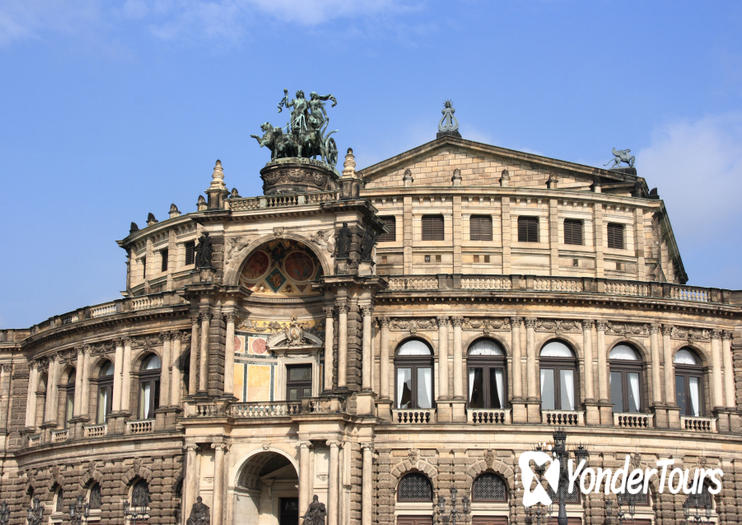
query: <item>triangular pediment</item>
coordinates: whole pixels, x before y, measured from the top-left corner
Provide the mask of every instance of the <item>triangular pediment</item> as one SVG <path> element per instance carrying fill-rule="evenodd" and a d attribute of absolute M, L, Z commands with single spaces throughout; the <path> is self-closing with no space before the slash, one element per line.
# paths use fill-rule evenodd
<path fill-rule="evenodd" d="M 366 190 L 409 186 L 420 187 L 448 187 L 458 185 L 466 187 L 494 187 L 505 186 L 531 188 L 546 188 L 548 183 L 561 189 L 589 189 L 596 180 L 602 185 L 633 186 L 638 180 L 633 170 L 608 170 L 480 143 L 452 136 L 444 136 L 361 170 Z M 460 182 L 455 181 L 460 176 Z"/>

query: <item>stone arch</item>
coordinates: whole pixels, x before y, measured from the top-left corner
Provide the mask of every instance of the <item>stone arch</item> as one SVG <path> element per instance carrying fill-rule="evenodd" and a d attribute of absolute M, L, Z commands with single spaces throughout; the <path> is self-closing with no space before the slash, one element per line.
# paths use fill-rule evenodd
<path fill-rule="evenodd" d="M 477 341 L 485 339 L 491 339 L 501 346 L 505 354 L 506 359 L 512 357 L 510 346 L 500 335 L 490 334 L 485 334 L 477 333 L 462 341 L 462 349 L 465 357 L 468 357 L 468 352 L 471 346 Z"/>
<path fill-rule="evenodd" d="M 149 356 L 154 355 L 159 359 L 161 364 L 161 368 L 163 367 L 162 358 L 160 352 L 152 348 L 147 346 L 139 349 L 133 353 L 132 360 L 132 365 L 131 370 L 134 375 L 139 372 L 143 363 Z"/>
<path fill-rule="evenodd" d="M 122 478 L 122 481 L 126 487 L 133 485 L 139 478 L 145 481 L 149 484 L 151 484 L 153 477 L 152 471 L 148 468 L 140 465 L 138 469 L 136 465 L 129 468 L 124 474 Z"/>
<path fill-rule="evenodd" d="M 433 489 L 434 495 L 438 489 L 437 469 L 433 465 L 422 459 L 417 459 L 415 462 L 409 459 L 405 459 L 393 467 L 390 472 L 391 477 L 393 481 L 394 493 L 396 493 L 399 483 L 403 476 L 411 472 L 419 472 L 425 474 L 429 479 Z"/>
<path fill-rule="evenodd" d="M 431 352 L 431 358 L 436 357 L 436 347 L 430 339 L 430 338 L 423 335 L 419 333 L 413 334 L 405 334 L 399 339 L 390 343 L 393 350 L 393 357 L 397 357 L 397 351 L 402 345 L 408 341 L 413 340 L 419 340 L 425 343 L 429 348 Z"/>
<path fill-rule="evenodd" d="M 697 355 L 701 362 L 699 366 L 708 367 L 711 365 L 711 357 L 707 351 L 698 344 L 693 342 L 686 341 L 682 341 L 672 346 L 672 351 L 673 363 L 674 365 L 674 359 L 676 354 L 680 349 L 687 348 L 693 351 Z"/>
<path fill-rule="evenodd" d="M 515 486 L 515 473 L 512 467 L 500 460 L 496 459 L 488 460 L 480 459 L 468 467 L 466 471 L 467 479 L 467 484 L 471 487 L 475 479 L 480 475 L 487 472 L 495 473 L 503 477 L 507 487 L 508 493 L 511 494 Z"/>
<path fill-rule="evenodd" d="M 617 345 L 624 344 L 632 347 L 638 354 L 641 360 L 642 365 L 648 365 L 651 361 L 651 352 L 647 349 L 645 345 L 641 343 L 634 338 L 625 337 L 621 337 L 616 339 L 613 343 L 607 346 L 606 350 L 606 360 L 609 360 L 610 353 Z"/>
<path fill-rule="evenodd" d="M 560 342 L 566 344 L 573 352 L 576 360 L 580 360 L 584 358 L 583 350 L 581 344 L 574 340 L 569 335 L 561 333 L 558 334 L 554 333 L 548 333 L 539 338 L 534 341 L 534 345 L 537 350 L 537 358 L 540 357 L 540 353 L 543 347 L 548 343 L 552 341 Z M 523 349 L 524 353 L 525 349 Z"/>
<path fill-rule="evenodd" d="M 261 236 L 251 241 L 236 252 L 226 262 L 223 281 L 226 286 L 238 286 L 240 276 L 249 257 L 255 250 L 264 244 L 273 240 L 282 239 L 291 240 L 300 243 L 309 249 L 317 258 L 325 275 L 331 275 L 333 266 L 331 260 L 318 245 L 306 237 L 288 232 L 283 232 L 280 236 L 273 233 Z"/>
<path fill-rule="evenodd" d="M 232 486 L 238 486 L 238 485 L 243 468 L 247 465 L 252 458 L 264 452 L 272 452 L 280 455 L 286 458 L 294 468 L 294 470 L 299 474 L 299 466 L 296 458 L 292 456 L 284 450 L 275 447 L 265 446 L 264 447 L 252 450 L 238 459 L 233 465 L 230 472 L 229 477 Z"/>

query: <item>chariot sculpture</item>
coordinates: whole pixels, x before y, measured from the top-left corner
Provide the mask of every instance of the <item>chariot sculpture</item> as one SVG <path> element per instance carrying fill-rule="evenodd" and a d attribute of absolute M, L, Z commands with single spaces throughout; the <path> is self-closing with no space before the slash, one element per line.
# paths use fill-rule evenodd
<path fill-rule="evenodd" d="M 337 146 L 332 136 L 337 130 L 328 131 L 329 121 L 324 102 L 331 101 L 333 108 L 338 102 L 332 94 L 322 95 L 311 91 L 309 99 L 305 98 L 304 92 L 300 90 L 296 92 L 294 99 L 289 99 L 288 90 L 284 89 L 284 96 L 278 103 L 279 113 L 285 108 L 291 111 L 289 123 L 284 127 L 275 127 L 268 122 L 262 123 L 261 128 L 263 132 L 262 136 L 250 135 L 258 141 L 260 147 L 267 147 L 271 152 L 271 160 L 294 157 L 305 158 L 318 158 L 323 162 L 334 168 L 338 159 L 338 151 Z"/>

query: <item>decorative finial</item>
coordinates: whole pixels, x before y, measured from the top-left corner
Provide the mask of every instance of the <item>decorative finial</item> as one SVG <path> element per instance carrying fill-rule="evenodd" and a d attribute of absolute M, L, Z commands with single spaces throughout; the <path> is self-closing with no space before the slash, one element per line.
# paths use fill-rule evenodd
<path fill-rule="evenodd" d="M 238 191 L 236 187 L 233 187 L 230 194 L 229 198 L 240 198 L 239 192 Z"/>
<path fill-rule="evenodd" d="M 207 205 L 206 200 L 203 195 L 199 195 L 198 199 L 197 200 L 197 209 L 198 211 L 202 211 L 207 209 Z"/>
<path fill-rule="evenodd" d="M 147 217 L 147 226 L 150 226 L 157 223 L 158 221 L 152 212 L 150 212 Z"/>
<path fill-rule="evenodd" d="M 458 131 L 458 121 L 454 115 L 455 111 L 452 104 L 451 100 L 445 100 L 444 107 L 441 112 L 443 115 L 439 123 L 438 128 L 437 138 L 448 135 L 451 136 L 462 137 Z"/>
<path fill-rule="evenodd" d="M 352 148 L 348 148 L 345 158 L 343 166 L 343 177 L 351 178 L 355 177 L 355 171 L 356 163 Z"/>
<path fill-rule="evenodd" d="M 129 235 L 136 232 L 140 230 L 139 229 L 138 225 L 134 222 L 132 221 L 130 225 Z"/>
<path fill-rule="evenodd" d="M 212 173 L 212 180 L 209 189 L 217 189 L 219 190 L 226 189 L 226 185 L 224 183 L 224 174 L 221 161 L 217 159 Z"/>
<path fill-rule="evenodd" d="M 172 203 L 169 210 L 169 218 L 172 218 L 180 216 L 181 214 L 176 204 Z"/>
<path fill-rule="evenodd" d="M 623 162 L 630 168 L 634 168 L 635 160 L 635 156 L 630 154 L 631 150 L 630 149 L 618 150 L 614 147 L 612 149 L 613 159 L 603 166 L 608 166 L 610 163 L 609 169 L 621 168 L 620 167 Z"/>

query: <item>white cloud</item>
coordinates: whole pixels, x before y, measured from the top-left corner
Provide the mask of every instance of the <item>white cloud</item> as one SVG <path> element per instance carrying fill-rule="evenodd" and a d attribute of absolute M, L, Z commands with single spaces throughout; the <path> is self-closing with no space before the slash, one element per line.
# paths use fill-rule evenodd
<path fill-rule="evenodd" d="M 16 41 L 32 38 L 42 38 L 50 32 L 72 34 L 81 33 L 101 19 L 101 8 L 99 0 L 3 0 L 0 4 L 0 46 L 7 45 Z"/>
<path fill-rule="evenodd" d="M 651 145 L 637 153 L 637 168 L 650 187 L 658 187 L 660 196 L 665 201 L 681 252 L 686 261 L 698 261 L 696 269 L 686 268 L 693 278 L 713 278 L 709 272 L 722 272 L 724 261 L 739 260 L 739 242 L 742 238 L 739 227 L 742 222 L 742 209 L 739 205 L 739 197 L 742 193 L 742 113 L 730 113 L 693 120 L 678 120 L 662 126 L 652 136 Z M 741 278 L 738 270 L 736 279 Z"/>

